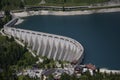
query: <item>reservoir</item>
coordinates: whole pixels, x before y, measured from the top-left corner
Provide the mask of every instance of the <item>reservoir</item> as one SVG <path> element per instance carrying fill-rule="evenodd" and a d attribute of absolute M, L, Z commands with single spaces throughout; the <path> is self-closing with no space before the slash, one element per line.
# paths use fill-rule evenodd
<path fill-rule="evenodd" d="M 117 13 L 104 13 L 87 15 L 83 15 L 67 16 L 58 16 L 46 15 L 32 16 L 24 18 L 24 22 L 16 26 L 23 29 L 27 29 L 37 31 L 49 33 L 54 34 L 61 35 L 65 36 L 70 37 L 76 40 L 82 44 L 84 48 L 84 54 L 85 54 L 83 62 L 85 64 L 90 63 L 94 64 L 98 67 L 102 68 L 115 69 L 120 69 L 120 31 L 120 12 L 115 12 Z"/>

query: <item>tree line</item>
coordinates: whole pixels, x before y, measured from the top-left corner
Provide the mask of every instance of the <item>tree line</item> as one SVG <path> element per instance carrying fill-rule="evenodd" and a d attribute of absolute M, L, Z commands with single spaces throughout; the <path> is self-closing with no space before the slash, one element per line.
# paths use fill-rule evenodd
<path fill-rule="evenodd" d="M 59 3 L 63 2 L 70 3 L 98 3 L 110 1 L 111 0 L 45 0 L 46 2 L 51 3 Z"/>
<path fill-rule="evenodd" d="M 40 5 L 41 0 L 0 0 L 0 10 L 9 10 L 22 9 L 25 7 L 23 6 L 30 5 Z M 44 5 L 49 5 L 50 4 L 54 5 L 59 4 L 67 4 L 65 5 L 70 4 L 72 5 L 73 3 L 74 6 L 78 4 L 86 5 L 87 4 L 103 3 L 104 2 L 111 1 L 109 0 L 45 0 L 46 4 Z"/>
<path fill-rule="evenodd" d="M 0 35 L 0 80 L 18 80 L 18 75 L 17 77 L 16 72 L 20 71 L 25 68 L 32 66 L 38 59 L 33 57 L 27 50 L 26 47 L 22 47 L 22 46 L 16 43 L 13 37 L 11 38 L 6 37 L 8 36 L 4 36 Z M 26 77 L 25 75 L 24 77 Z"/>
<path fill-rule="evenodd" d="M 45 0 L 47 4 L 48 3 L 58 4 L 62 3 L 61 4 L 63 3 L 67 5 L 70 4 L 72 5 L 73 3 L 74 6 L 79 4 L 80 5 L 86 5 L 98 3 L 101 3 L 111 1 L 109 0 Z"/>
<path fill-rule="evenodd" d="M 0 9 L 5 10 L 6 10 L 19 9 L 24 7 L 22 0 L 0 0 L 1 1 L 0 4 Z"/>
<path fill-rule="evenodd" d="M 0 29 L 3 28 L 3 25 L 10 21 L 12 19 L 12 15 L 11 15 L 9 10 L 5 10 L 4 13 L 4 17 L 2 18 L 0 18 Z"/>

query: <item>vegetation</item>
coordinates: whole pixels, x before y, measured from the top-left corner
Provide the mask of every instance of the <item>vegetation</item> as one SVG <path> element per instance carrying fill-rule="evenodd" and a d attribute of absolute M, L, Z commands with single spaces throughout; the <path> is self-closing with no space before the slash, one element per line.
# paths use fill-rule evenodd
<path fill-rule="evenodd" d="M 40 0 L 24 0 L 24 4 L 27 5 L 37 5 L 42 1 Z"/>
<path fill-rule="evenodd" d="M 1 0 L 0 1 L 0 11 L 2 9 Z"/>
<path fill-rule="evenodd" d="M 1 5 L 1 9 L 3 10 L 6 10 L 19 9 L 24 7 L 24 5 L 22 1 L 23 0 L 0 0 L 1 2 L 0 1 Z"/>
<path fill-rule="evenodd" d="M 101 3 L 106 2 L 111 0 L 44 0 L 46 1 L 48 5 L 60 5 L 64 4 L 65 6 L 69 6 L 82 5 L 88 5 L 97 3 Z"/>
<path fill-rule="evenodd" d="M 10 38 L 10 40 L 8 37 L 2 36 L 0 34 L 0 80 L 17 80 L 18 78 L 16 75 L 16 71 L 23 69 L 21 68 L 26 68 L 33 65 L 37 60 L 37 59 L 32 56 L 27 50 L 26 48 L 19 45 L 14 41 L 14 38 Z"/>
<path fill-rule="evenodd" d="M 18 77 L 18 80 L 40 80 L 35 78 L 30 78 L 28 75 L 24 76 L 22 75 Z"/>
<path fill-rule="evenodd" d="M 0 29 L 4 27 L 2 26 L 12 19 L 12 17 L 9 10 L 5 10 L 4 12 L 5 14 L 4 18 L 1 18 L 0 21 Z"/>
<path fill-rule="evenodd" d="M 44 5 L 49 5 L 54 6 L 52 5 L 59 6 L 63 6 L 63 3 L 65 6 L 69 6 L 82 5 L 86 5 L 98 3 L 101 3 L 106 2 L 111 0 L 45 0 L 46 4 L 41 4 Z M 24 0 L 24 4 L 27 5 L 40 5 L 41 0 Z"/>
<path fill-rule="evenodd" d="M 37 60 L 38 62 L 38 59 L 32 56 L 30 52 L 25 52 L 24 54 L 18 62 L 17 65 L 20 69 L 20 67 L 26 68 L 27 67 L 32 67 L 32 65 L 36 63 Z"/>
<path fill-rule="evenodd" d="M 46 57 L 41 57 L 42 60 L 43 58 L 43 62 L 41 62 L 38 64 L 38 68 L 46 69 L 45 68 L 47 69 L 54 68 L 56 67 L 56 61 L 52 60 L 54 59 L 49 59 Z"/>
<path fill-rule="evenodd" d="M 88 73 L 86 73 L 78 77 L 75 75 L 71 75 L 70 77 L 70 75 L 65 73 L 61 75 L 61 76 L 60 80 L 120 80 L 120 74 L 115 74 L 109 73 L 111 74 L 102 73 L 96 72 L 98 73 L 94 73 L 96 74 L 92 76 Z"/>
<path fill-rule="evenodd" d="M 0 19 L 0 30 L 3 26 L 3 21 L 4 20 Z"/>
<path fill-rule="evenodd" d="M 36 5 L 40 5 L 41 0 L 0 0 L 0 11 L 1 9 L 4 10 L 12 10 L 19 9 L 23 9 L 24 7 L 25 6 L 30 5 L 28 6 L 33 5 L 31 6 Z M 106 2 L 111 0 L 45 0 L 46 4 L 41 4 L 44 5 L 50 6 L 48 5 L 54 6 L 52 5 L 59 6 L 64 6 L 62 5 L 67 6 L 84 5 L 88 5 L 97 3 L 101 3 Z"/>
<path fill-rule="evenodd" d="M 39 3 L 43 0 L 0 0 L 0 10 L 9 11 L 10 10 L 14 10 L 15 12 L 18 11 L 18 12 L 23 10 L 24 9 L 26 8 L 24 7 L 30 7 L 37 6 L 35 7 L 40 6 L 62 6 L 63 7 L 63 11 L 65 11 L 64 5 L 65 6 L 83 6 L 92 5 L 90 4 L 95 5 L 97 4 L 95 3 L 102 3 L 110 1 L 111 0 L 45 0 L 46 3 L 45 4 L 41 4 Z M 106 7 L 102 7 L 90 8 L 79 8 L 75 10 L 92 10 L 103 9 L 106 8 L 104 9 L 109 8 L 119 8 L 120 6 L 115 6 L 109 7 L 110 6 Z M 33 9 L 32 7 L 32 10 L 39 10 L 37 9 Z M 51 9 L 49 10 L 53 10 L 55 9 Z M 0 24 L 1 26 L 1 22 Z"/>

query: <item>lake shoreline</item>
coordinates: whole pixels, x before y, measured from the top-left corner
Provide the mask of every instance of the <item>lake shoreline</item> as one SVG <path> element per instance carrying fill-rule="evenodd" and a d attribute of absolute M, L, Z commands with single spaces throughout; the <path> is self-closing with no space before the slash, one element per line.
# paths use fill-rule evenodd
<path fill-rule="evenodd" d="M 32 11 L 26 12 L 28 11 L 20 12 L 14 12 L 13 15 L 18 17 L 21 18 L 30 16 L 39 15 L 48 15 L 61 16 L 68 16 L 81 15 L 86 15 L 98 13 L 105 13 L 116 12 L 120 12 L 120 8 L 112 8 L 108 9 L 103 9 L 95 10 L 91 10 L 77 11 L 49 11 L 45 10 L 37 11 Z M 25 20 L 23 19 L 19 19 L 15 25 L 17 25 L 23 22 Z"/>
<path fill-rule="evenodd" d="M 104 9 L 92 10 L 76 11 L 49 11 L 45 10 L 37 11 L 31 11 L 17 12 L 13 13 L 15 16 L 20 17 L 25 17 L 37 15 L 49 15 L 62 16 L 67 16 L 80 15 L 86 15 L 98 13 L 105 13 L 116 12 L 120 12 L 120 8 L 112 8 L 108 9 Z"/>

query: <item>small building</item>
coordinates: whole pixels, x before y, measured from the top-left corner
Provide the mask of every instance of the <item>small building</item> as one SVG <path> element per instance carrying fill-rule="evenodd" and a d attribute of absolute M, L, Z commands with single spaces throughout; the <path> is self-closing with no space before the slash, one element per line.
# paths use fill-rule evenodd
<path fill-rule="evenodd" d="M 94 65 L 90 63 L 85 65 L 86 67 L 87 68 L 93 70 L 93 71 L 97 69 L 96 68 L 95 65 Z"/>
<path fill-rule="evenodd" d="M 90 63 L 85 65 L 86 71 L 89 71 L 91 76 L 93 76 L 96 69 L 95 65 L 94 65 Z M 85 72 L 85 71 L 84 70 L 84 72 Z"/>
<path fill-rule="evenodd" d="M 74 72 L 77 76 L 78 74 L 81 75 L 87 72 L 88 70 L 90 74 L 90 75 L 94 75 L 94 73 L 96 69 L 95 65 L 91 64 L 88 64 L 84 65 L 78 65 L 74 68 Z"/>

